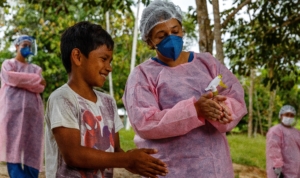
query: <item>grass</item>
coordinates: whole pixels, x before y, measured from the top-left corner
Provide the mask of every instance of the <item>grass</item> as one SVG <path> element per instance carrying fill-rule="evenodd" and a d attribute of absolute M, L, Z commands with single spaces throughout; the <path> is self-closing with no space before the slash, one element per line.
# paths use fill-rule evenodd
<path fill-rule="evenodd" d="M 131 149 L 136 148 L 136 147 L 133 141 L 134 136 L 134 132 L 131 127 L 130 131 L 123 128 L 119 131 L 119 133 L 121 148 L 125 151 L 127 151 Z"/>
<path fill-rule="evenodd" d="M 234 163 L 250 166 L 254 166 L 264 170 L 266 169 L 266 159 L 265 155 L 266 143 L 266 138 L 263 136 L 258 135 L 256 138 L 248 138 L 247 135 L 228 135 L 227 137 L 230 147 L 231 156 Z"/>
<path fill-rule="evenodd" d="M 247 135 L 228 135 L 227 137 L 229 142 L 232 161 L 237 164 L 240 164 L 248 166 L 254 166 L 259 168 L 265 170 L 266 165 L 265 150 L 265 144 L 266 142 L 265 137 L 259 135 L 255 138 L 248 138 Z M 129 130 L 125 130 L 124 128 L 119 131 L 121 147 L 122 147 L 124 151 L 126 151 L 135 148 L 135 145 L 133 141 L 134 136 L 134 132 L 131 127 L 131 129 Z"/>

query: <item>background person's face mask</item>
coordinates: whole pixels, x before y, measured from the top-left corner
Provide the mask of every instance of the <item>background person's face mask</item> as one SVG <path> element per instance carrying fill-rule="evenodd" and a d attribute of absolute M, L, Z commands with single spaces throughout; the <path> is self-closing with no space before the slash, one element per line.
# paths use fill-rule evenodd
<path fill-rule="evenodd" d="M 175 61 L 179 56 L 182 50 L 183 46 L 183 41 L 182 37 L 174 35 L 170 35 L 166 37 L 165 37 L 160 43 L 155 46 L 158 48 L 156 48 L 163 56 L 174 60 Z"/>
<path fill-rule="evenodd" d="M 288 126 L 293 126 L 295 123 L 295 118 L 292 118 L 284 116 L 283 117 L 281 122 L 285 125 Z"/>
<path fill-rule="evenodd" d="M 21 55 L 25 58 L 26 58 L 30 55 L 34 55 L 33 54 L 30 49 L 29 47 L 23 47 L 22 49 L 21 47 L 20 53 L 21 51 Z"/>

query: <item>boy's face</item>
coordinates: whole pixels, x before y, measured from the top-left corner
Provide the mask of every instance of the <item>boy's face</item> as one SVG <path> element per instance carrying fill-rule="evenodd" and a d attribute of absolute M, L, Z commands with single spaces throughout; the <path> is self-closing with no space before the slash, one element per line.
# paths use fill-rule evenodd
<path fill-rule="evenodd" d="M 90 52 L 88 58 L 83 59 L 82 64 L 83 69 L 84 67 L 83 77 L 89 86 L 103 87 L 105 81 L 108 76 L 109 72 L 113 71 L 112 70 L 111 61 L 112 61 L 113 51 L 108 49 L 106 45 L 103 45 Z"/>

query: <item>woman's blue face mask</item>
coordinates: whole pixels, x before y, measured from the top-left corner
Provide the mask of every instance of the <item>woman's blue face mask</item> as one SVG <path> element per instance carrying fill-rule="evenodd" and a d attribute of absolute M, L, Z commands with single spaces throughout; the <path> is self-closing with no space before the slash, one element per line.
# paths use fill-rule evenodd
<path fill-rule="evenodd" d="M 26 58 L 30 55 L 34 55 L 33 54 L 30 49 L 29 47 L 23 47 L 22 49 L 21 47 L 20 53 L 21 51 L 21 55 L 25 58 Z"/>
<path fill-rule="evenodd" d="M 175 61 L 179 56 L 182 50 L 183 46 L 183 41 L 182 37 L 174 35 L 170 35 L 166 37 L 165 37 L 160 43 L 155 46 L 158 48 L 156 48 L 163 56 L 174 60 Z"/>

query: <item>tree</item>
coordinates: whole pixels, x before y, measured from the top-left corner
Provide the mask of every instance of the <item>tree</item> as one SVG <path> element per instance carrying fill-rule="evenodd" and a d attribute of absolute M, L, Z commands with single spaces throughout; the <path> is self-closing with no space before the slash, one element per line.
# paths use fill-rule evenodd
<path fill-rule="evenodd" d="M 60 51 L 59 47 L 60 43 L 60 36 L 65 29 L 79 21 L 86 20 L 102 25 L 105 29 L 105 12 L 109 9 L 111 9 L 111 21 L 114 25 L 112 28 L 111 34 L 115 41 L 115 51 L 116 51 L 113 62 L 114 71 L 118 73 L 118 70 L 123 70 L 118 66 L 125 66 L 123 65 L 118 65 L 127 61 L 131 58 L 127 56 L 127 49 L 131 50 L 132 30 L 133 24 L 131 19 L 134 18 L 129 7 L 132 5 L 132 1 L 125 1 L 121 0 L 104 2 L 105 1 L 89 1 L 84 0 L 75 2 L 71 1 L 59 1 L 55 0 L 45 1 L 35 1 L 30 0 L 23 2 L 18 2 L 16 7 L 11 7 L 15 13 L 12 20 L 6 21 L 7 31 L 4 32 L 7 40 L 6 45 L 10 44 L 16 35 L 21 34 L 28 34 L 32 35 L 37 39 L 38 45 L 38 55 L 34 57 L 32 62 L 40 65 L 43 69 L 43 75 L 47 81 L 47 86 L 43 94 L 43 98 L 47 99 L 51 92 L 67 81 L 67 75 L 60 61 Z M 130 70 L 125 70 L 123 74 L 119 75 L 114 75 L 116 82 L 114 82 L 118 87 L 115 89 L 120 93 L 116 94 L 118 104 L 122 105 L 121 97 L 129 71 Z M 104 91 L 108 91 L 108 86 L 107 84 L 103 87 Z"/>
<path fill-rule="evenodd" d="M 251 71 L 250 78 L 249 95 L 249 104 L 248 109 L 249 107 L 248 112 L 249 116 L 248 125 L 248 137 L 250 138 L 252 136 L 253 122 L 253 92 L 254 88 L 255 72 L 253 68 Z"/>
<path fill-rule="evenodd" d="M 196 1 L 197 11 L 197 20 L 199 27 L 199 50 L 202 52 L 209 52 L 213 55 L 213 41 L 215 41 L 216 45 L 217 56 L 215 57 L 222 63 L 224 63 L 224 57 L 223 46 L 221 38 L 222 32 L 221 34 L 222 29 L 226 29 L 228 22 L 232 20 L 236 13 L 237 13 L 245 6 L 251 2 L 251 0 L 246 0 L 240 3 L 237 8 L 232 8 L 229 10 L 225 11 L 225 13 L 221 13 L 221 15 L 225 15 L 226 17 L 222 24 L 220 18 L 219 5 L 219 1 L 217 0 L 212 0 L 214 19 L 214 24 L 215 25 L 211 26 L 210 21 L 208 14 L 207 0 L 194 0 Z M 225 32 L 224 30 L 223 33 Z"/>
<path fill-rule="evenodd" d="M 299 25 L 300 20 L 299 13 L 300 8 L 295 1 L 273 1 L 263 0 L 252 2 L 247 11 L 251 19 L 247 21 L 241 18 L 230 22 L 230 27 L 229 31 L 232 37 L 226 42 L 226 51 L 227 57 L 231 59 L 232 70 L 242 75 L 249 76 L 250 72 L 250 68 L 259 68 L 266 69 L 270 72 L 263 80 L 265 86 L 270 85 L 270 89 L 271 91 L 279 87 L 279 89 L 286 89 L 291 88 L 296 84 L 298 72 L 296 63 L 300 61 L 300 41 L 298 40 L 300 36 Z"/>
<path fill-rule="evenodd" d="M 52 91 L 67 81 L 67 75 L 60 61 L 60 36 L 65 29 L 79 21 L 86 20 L 99 24 L 106 28 L 105 20 L 105 14 L 109 9 L 110 13 L 109 20 L 111 25 L 110 32 L 115 42 L 113 66 L 113 80 L 114 96 L 119 107 L 123 107 L 122 98 L 125 86 L 130 70 L 130 53 L 132 49 L 133 31 L 134 21 L 135 17 L 130 8 L 133 4 L 133 0 L 116 0 L 100 1 L 94 0 L 64 1 L 52 0 L 46 1 L 32 0 L 18 1 L 16 8 L 11 6 L 9 10 L 13 12 L 13 18 L 6 22 L 8 30 L 4 31 L 7 40 L 4 44 L 9 46 L 15 37 L 15 36 L 23 33 L 32 35 L 37 39 L 38 47 L 38 55 L 34 57 L 32 62 L 37 64 L 43 68 L 43 75 L 47 81 L 47 86 L 43 94 L 45 101 Z M 149 49 L 147 45 L 139 39 L 137 43 L 136 65 L 137 65 L 150 57 L 155 55 L 154 51 Z M 187 38 L 195 38 L 195 34 L 193 34 L 194 25 L 190 17 L 188 20 L 183 22 L 186 32 Z M 101 91 L 105 92 L 109 91 L 109 86 L 107 81 Z M 145 4 L 149 3 L 149 0 L 140 1 Z"/>
<path fill-rule="evenodd" d="M 300 9 L 299 3 L 291 1 L 271 1 L 265 0 L 261 1 L 256 1 L 250 4 L 249 5 L 247 11 L 249 17 L 249 21 L 242 18 L 229 22 L 229 30 L 231 37 L 226 43 L 226 56 L 231 59 L 231 68 L 234 72 L 245 76 L 249 76 L 252 68 L 264 69 L 269 72 L 263 76 L 262 82 L 270 91 L 268 114 L 268 127 L 271 127 L 274 110 L 275 99 L 277 90 L 287 90 L 294 87 L 298 80 L 297 62 L 299 62 L 299 56 L 300 52 L 299 47 L 299 34 L 299 23 L 300 19 L 298 13 Z"/>

